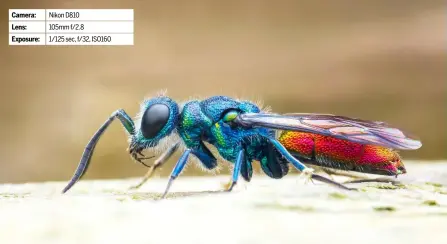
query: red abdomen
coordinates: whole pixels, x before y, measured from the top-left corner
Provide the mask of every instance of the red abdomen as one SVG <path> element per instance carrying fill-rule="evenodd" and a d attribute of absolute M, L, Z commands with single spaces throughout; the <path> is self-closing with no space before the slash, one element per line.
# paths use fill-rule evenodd
<path fill-rule="evenodd" d="M 290 131 L 283 131 L 279 138 L 280 143 L 294 155 L 299 159 L 303 160 L 307 163 L 330 168 L 385 175 L 396 175 L 406 173 L 404 166 L 398 153 L 391 149 L 373 145 L 366 145 L 326 136 L 310 133 Z"/>

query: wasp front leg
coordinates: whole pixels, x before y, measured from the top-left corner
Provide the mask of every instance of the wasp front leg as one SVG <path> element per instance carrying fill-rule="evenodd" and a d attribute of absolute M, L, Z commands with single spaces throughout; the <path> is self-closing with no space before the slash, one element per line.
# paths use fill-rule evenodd
<path fill-rule="evenodd" d="M 141 187 L 144 183 L 146 183 L 149 178 L 151 178 L 156 169 L 160 167 L 171 158 L 172 155 L 176 152 L 179 147 L 180 142 L 177 142 L 167 150 L 156 160 L 155 161 L 153 165 L 149 166 L 149 170 L 147 172 L 144 176 L 140 183 L 134 186 L 130 187 L 130 189 L 137 189 Z"/>
<path fill-rule="evenodd" d="M 143 160 L 145 160 L 153 158 L 155 156 L 151 156 L 147 157 L 141 152 L 145 149 L 141 148 L 131 148 L 130 147 L 129 152 L 132 158 L 133 159 L 138 162 L 144 165 L 145 166 L 150 168 L 152 166 L 145 164 Z"/>
<path fill-rule="evenodd" d="M 189 156 L 191 152 L 191 149 L 186 149 L 183 153 L 182 155 L 177 162 L 170 176 L 167 187 L 166 188 L 164 193 L 161 198 L 164 199 L 169 191 L 171 186 L 174 181 L 180 174 L 183 170 L 185 166 L 188 161 Z"/>

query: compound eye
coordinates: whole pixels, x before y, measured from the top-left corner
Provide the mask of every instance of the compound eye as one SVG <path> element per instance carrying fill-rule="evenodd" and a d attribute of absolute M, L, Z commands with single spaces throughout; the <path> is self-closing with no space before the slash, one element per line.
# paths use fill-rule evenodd
<path fill-rule="evenodd" d="M 154 138 L 161 131 L 168 121 L 170 116 L 170 110 L 168 106 L 164 104 L 154 104 L 147 108 L 142 117 L 141 126 L 141 131 L 144 137 L 148 139 Z"/>
<path fill-rule="evenodd" d="M 227 123 L 233 121 L 239 114 L 239 112 L 235 110 L 232 110 L 228 112 L 224 115 L 223 120 L 223 121 Z"/>

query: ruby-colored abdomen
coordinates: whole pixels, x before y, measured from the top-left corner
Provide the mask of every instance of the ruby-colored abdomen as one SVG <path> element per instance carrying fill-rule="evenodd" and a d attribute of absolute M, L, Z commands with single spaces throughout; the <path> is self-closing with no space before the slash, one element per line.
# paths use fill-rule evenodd
<path fill-rule="evenodd" d="M 350 163 L 359 166 L 366 165 L 378 168 L 392 172 L 399 173 L 406 173 L 398 171 L 405 171 L 403 165 L 397 152 L 391 149 L 373 145 L 365 145 L 349 141 L 322 135 L 310 133 L 290 131 L 283 131 L 278 140 L 290 151 L 294 152 L 306 158 L 314 158 L 317 160 L 323 158 L 339 163 Z"/>

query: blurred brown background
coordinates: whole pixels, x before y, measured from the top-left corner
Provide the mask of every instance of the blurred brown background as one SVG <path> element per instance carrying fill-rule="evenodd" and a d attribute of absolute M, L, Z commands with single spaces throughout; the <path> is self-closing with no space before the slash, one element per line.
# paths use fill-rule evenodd
<path fill-rule="evenodd" d="M 138 112 L 138 103 L 147 95 L 161 89 L 167 89 L 170 96 L 183 101 L 191 96 L 228 95 L 262 100 L 278 112 L 306 112 L 329 113 L 385 121 L 419 136 L 424 144 L 419 151 L 403 152 L 404 159 L 446 159 L 446 117 L 445 111 L 446 78 L 445 1 L 380 0 L 358 1 L 339 0 L 327 1 L 302 0 L 296 1 L 147 1 L 140 0 L 64 1 L 1 1 L 2 11 L 1 99 L 0 182 L 67 180 L 72 176 L 85 145 L 95 131 L 114 110 L 121 107 L 133 116 Z M 7 37 L 8 8 L 135 8 L 135 45 L 126 47 L 51 46 L 8 46 Z M 111 126 L 98 145 L 86 178 L 104 178 L 142 176 L 147 169 L 133 162 L 125 151 L 127 144 L 125 135 L 118 122 Z M 174 163 L 172 160 L 159 174 L 164 176 L 170 173 Z M 185 174 L 201 174 L 199 170 L 190 167 Z"/>

